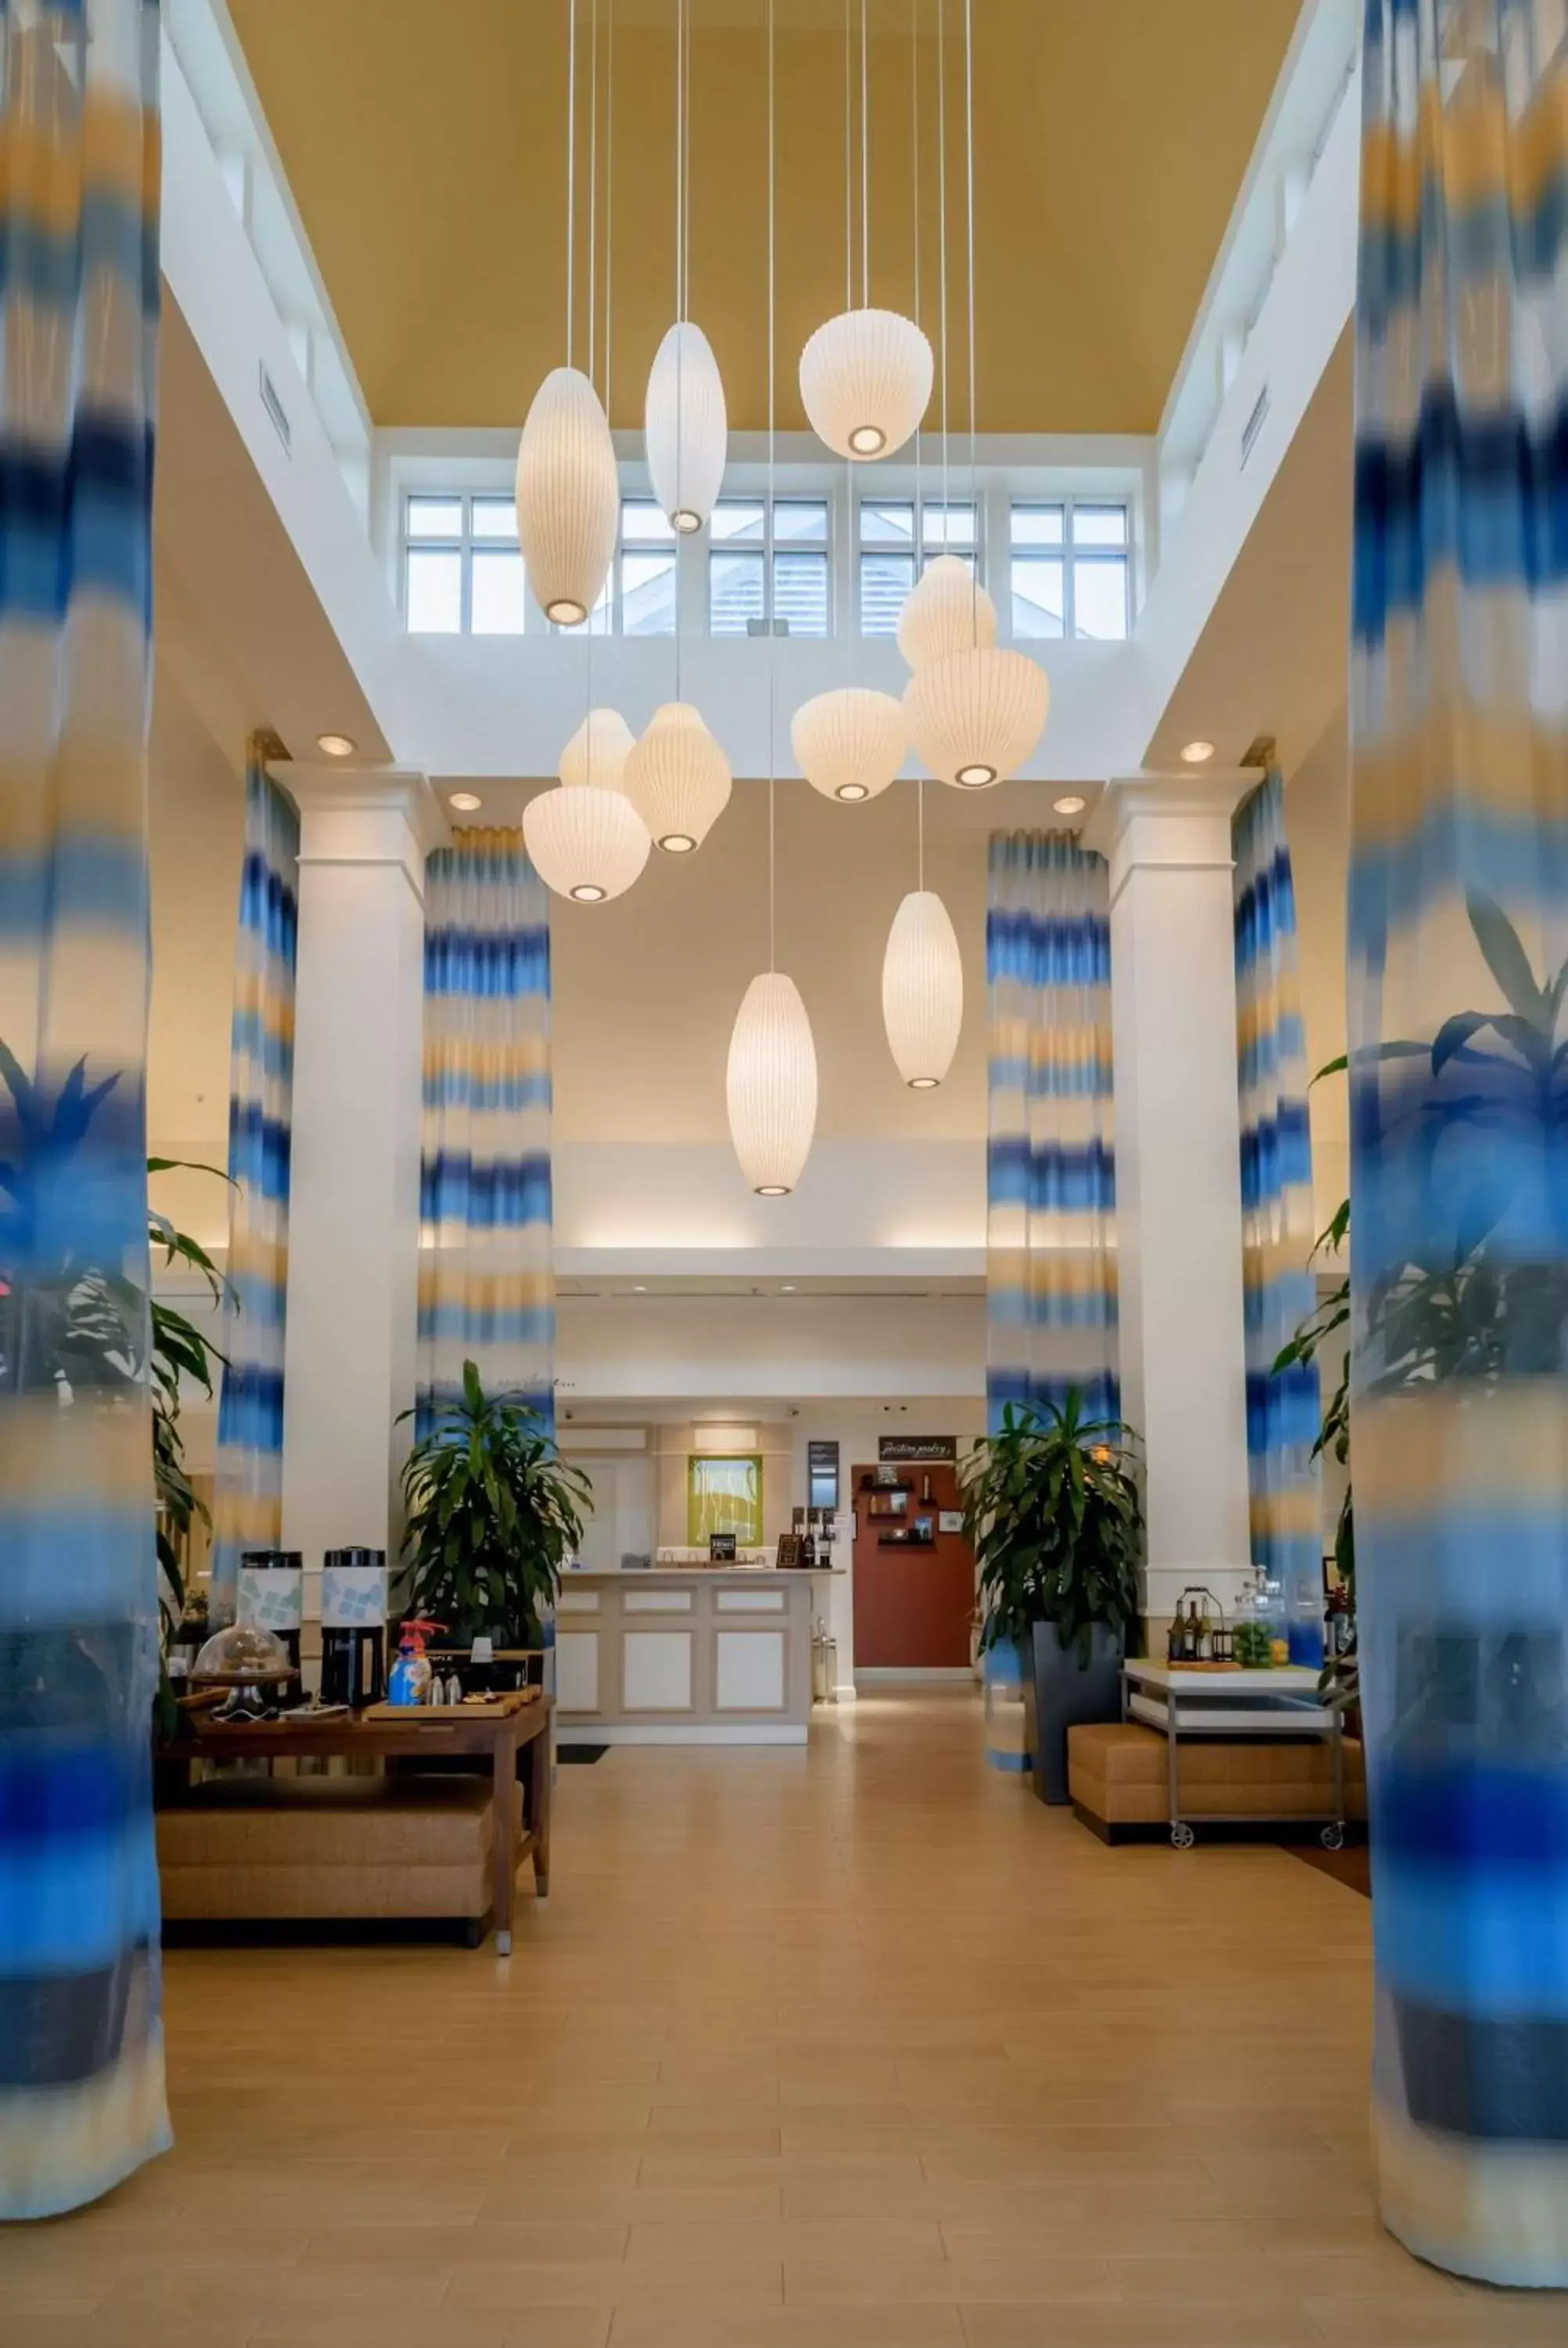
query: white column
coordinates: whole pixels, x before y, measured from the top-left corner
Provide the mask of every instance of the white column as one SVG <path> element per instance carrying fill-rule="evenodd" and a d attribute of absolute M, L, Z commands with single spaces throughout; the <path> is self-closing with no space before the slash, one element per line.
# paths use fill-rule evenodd
<path fill-rule="evenodd" d="M 410 1437 L 395 1419 L 414 1402 L 421 1113 L 425 857 L 446 829 L 426 778 L 403 770 L 356 771 L 288 765 L 273 770 L 301 810 L 299 922 L 285 1371 L 283 1543 L 302 1550 L 313 1582 L 325 1548 L 347 1545 L 395 1546 L 395 1478 Z"/>
<path fill-rule="evenodd" d="M 1143 775 L 1111 782 L 1083 836 L 1109 858 L 1121 1364 L 1123 1414 L 1143 1437 L 1147 1467 L 1148 1612 L 1156 1626 L 1168 1618 L 1185 1582 L 1206 1584 L 1227 1608 L 1249 1563 L 1231 814 L 1258 777 L 1245 769 L 1200 777 Z"/>

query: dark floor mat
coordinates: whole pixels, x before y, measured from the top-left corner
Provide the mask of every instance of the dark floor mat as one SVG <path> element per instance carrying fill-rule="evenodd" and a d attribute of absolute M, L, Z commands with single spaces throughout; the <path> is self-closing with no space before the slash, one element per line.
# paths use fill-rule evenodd
<path fill-rule="evenodd" d="M 569 1744 L 563 1743 L 558 1746 L 557 1759 L 559 1764 L 591 1764 L 599 1762 L 610 1748 L 605 1744 L 575 1743 Z"/>

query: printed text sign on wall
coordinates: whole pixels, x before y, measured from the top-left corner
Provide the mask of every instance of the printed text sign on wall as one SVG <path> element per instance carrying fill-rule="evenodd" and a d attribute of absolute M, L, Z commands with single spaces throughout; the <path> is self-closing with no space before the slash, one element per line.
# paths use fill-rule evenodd
<path fill-rule="evenodd" d="M 958 1440 L 953 1437 L 885 1436 L 879 1438 L 878 1456 L 880 1463 L 956 1463 Z"/>

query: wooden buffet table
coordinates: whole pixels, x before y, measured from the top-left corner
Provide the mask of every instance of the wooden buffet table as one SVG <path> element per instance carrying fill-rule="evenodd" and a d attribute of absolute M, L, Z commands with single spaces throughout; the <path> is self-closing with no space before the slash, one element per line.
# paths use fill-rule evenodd
<path fill-rule="evenodd" d="M 550 1704 L 538 1693 L 519 1692 L 499 1698 L 496 1708 L 431 1715 L 412 1705 L 403 1716 L 388 1717 L 385 1706 L 362 1712 L 227 1725 L 211 1723 L 199 1714 L 187 1715 L 180 1734 L 162 1749 L 161 1758 L 174 1765 L 248 1758 L 338 1757 L 421 1759 L 489 1756 L 493 1785 L 493 1836 L 496 1935 L 500 1953 L 510 1952 L 517 1866 L 524 1856 L 532 1855 L 538 1899 L 548 1897 L 550 1830 Z M 518 1752 L 527 1748 L 526 1829 L 519 1839 L 513 1831 Z"/>

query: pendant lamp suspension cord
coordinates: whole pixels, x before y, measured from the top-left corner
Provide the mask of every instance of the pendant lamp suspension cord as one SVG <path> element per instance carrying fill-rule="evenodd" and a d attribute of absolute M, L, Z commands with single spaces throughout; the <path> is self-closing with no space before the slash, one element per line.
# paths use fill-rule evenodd
<path fill-rule="evenodd" d="M 675 77 L 674 229 L 675 293 L 674 309 L 677 322 L 684 316 L 684 145 L 685 125 L 684 86 L 684 0 L 674 0 L 675 17 L 674 35 Z"/>
<path fill-rule="evenodd" d="M 845 254 L 845 312 L 854 308 L 853 250 L 853 118 L 854 81 L 852 57 L 852 0 L 845 0 L 844 83 Z"/>
<path fill-rule="evenodd" d="M 968 416 L 970 492 L 974 541 L 971 566 L 971 620 L 973 643 L 979 644 L 978 609 L 979 537 L 979 503 L 978 488 L 976 399 L 977 370 L 976 345 L 973 47 L 972 0 L 964 0 L 966 134 L 966 218 L 967 245 Z"/>
<path fill-rule="evenodd" d="M 596 375 L 598 180 L 599 128 L 599 0 L 590 0 L 589 14 L 590 44 L 588 232 L 586 294 L 588 350 L 587 373 L 591 385 Z"/>
<path fill-rule="evenodd" d="M 945 23 L 945 0 L 937 0 L 938 65 L 938 196 L 939 235 L 938 298 L 941 363 L 942 493 L 944 537 L 947 528 L 949 430 L 948 391 L 948 232 L 947 178 L 948 150 L 946 89 L 947 62 Z"/>
<path fill-rule="evenodd" d="M 684 0 L 685 23 L 682 160 L 682 285 L 681 315 L 683 322 L 688 318 L 690 307 L 690 235 L 691 215 L 690 187 L 690 116 L 692 73 L 692 0 Z"/>
<path fill-rule="evenodd" d="M 774 476 L 775 386 L 775 217 L 776 160 L 774 0 L 766 0 L 768 194 L 767 199 L 767 396 L 768 479 L 766 545 L 771 561 Z M 771 575 L 764 582 L 764 607 L 768 627 L 768 909 L 770 975 L 776 970 L 775 804 L 776 798 L 775 710 L 776 640 L 774 623 Z"/>
<path fill-rule="evenodd" d="M 869 309 L 869 140 L 867 17 L 867 0 L 861 0 L 860 46 L 861 179 L 862 306 Z"/>
<path fill-rule="evenodd" d="M 922 302 L 921 259 L 920 136 L 918 62 L 919 0 L 910 0 L 911 133 L 913 202 L 914 324 L 920 326 Z M 915 499 L 915 575 L 918 584 L 924 544 L 922 479 L 922 419 L 915 433 L 916 492 Z M 924 777 L 917 775 L 917 888 L 924 889 Z"/>
<path fill-rule="evenodd" d="M 607 0 L 605 140 L 606 146 L 605 187 L 604 270 L 603 400 L 606 417 L 610 422 L 612 367 L 611 319 L 613 200 L 614 62 L 614 0 Z"/>
<path fill-rule="evenodd" d="M 570 368 L 573 359 L 575 205 L 576 201 L 576 76 L 577 56 L 577 0 L 569 0 L 568 125 L 568 164 L 566 264 L 566 365 Z"/>

